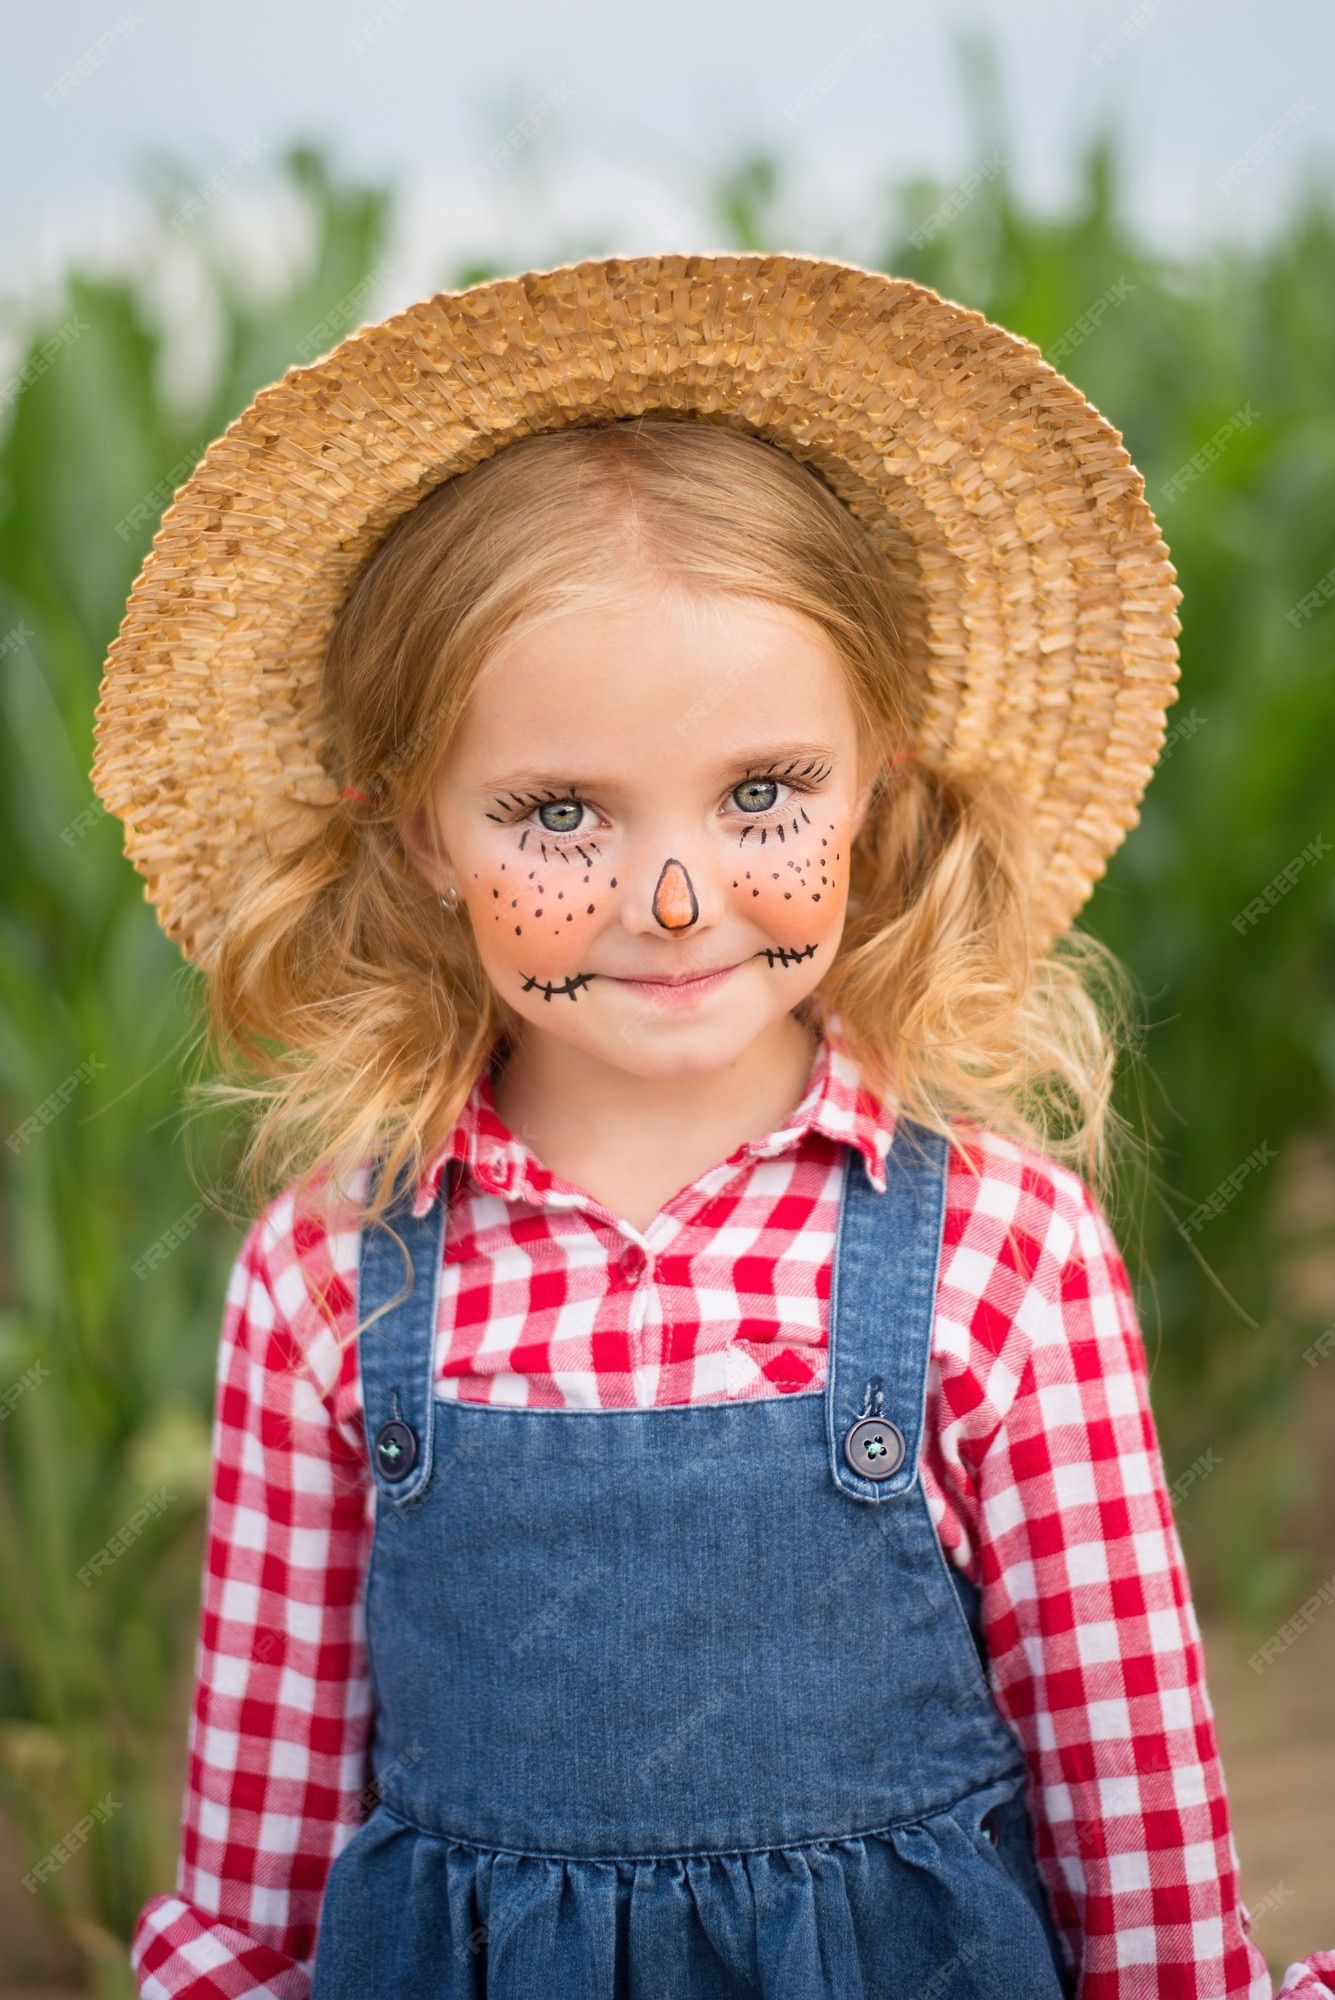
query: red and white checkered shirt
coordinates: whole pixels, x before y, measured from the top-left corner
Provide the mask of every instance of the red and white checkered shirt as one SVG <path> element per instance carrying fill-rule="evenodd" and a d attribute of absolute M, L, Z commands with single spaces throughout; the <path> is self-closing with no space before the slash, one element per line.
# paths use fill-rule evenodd
<path fill-rule="evenodd" d="M 923 1485 L 947 1556 L 979 1584 L 995 1701 L 1026 1751 L 1037 1859 L 1083 2000 L 1272 1996 L 1243 1905 L 1199 1637 L 1148 1401 L 1145 1356 L 1125 1267 L 1101 1211 L 1079 1176 L 991 1131 L 958 1125 L 977 1174 L 951 1156 L 923 1451 Z M 132 1950 L 141 1995 L 306 2000 L 326 1873 L 366 1810 L 371 1709 L 362 1600 L 373 1513 L 354 1341 L 358 1232 L 287 1196 L 274 1200 L 250 1228 L 232 1271 L 222 1333 L 202 1617 L 177 1889 L 144 1907 Z M 464 1162 L 449 1219 L 437 1341 L 439 1395 L 538 1406 L 644 1407 L 816 1391 L 824 1383 L 835 1223 L 844 1162 L 882 1188 L 895 1111 L 862 1084 L 834 1023 L 820 1046 L 803 1101 L 779 1130 L 745 1145 L 672 1197 L 643 1233 L 545 1167 L 499 1120 L 484 1069 L 449 1140 L 426 1168 L 415 1205 L 423 1213 L 449 1159 Z M 1335 1994 L 1335 1952 L 1289 1967 L 1284 1996 Z"/>

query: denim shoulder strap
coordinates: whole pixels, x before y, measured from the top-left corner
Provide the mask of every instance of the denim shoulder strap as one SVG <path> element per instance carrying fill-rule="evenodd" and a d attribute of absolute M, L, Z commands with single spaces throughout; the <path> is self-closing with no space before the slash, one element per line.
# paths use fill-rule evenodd
<path fill-rule="evenodd" d="M 916 1480 L 924 1422 L 928 1369 L 944 1219 L 948 1144 L 944 1138 L 900 1115 L 886 1163 L 887 1190 L 881 1195 L 871 1186 L 859 1157 L 850 1150 L 842 1189 L 831 1288 L 825 1419 L 833 1474 L 839 1487 L 857 1499 L 880 1503 L 905 1492 Z M 855 1429 L 864 1419 L 885 1419 L 884 1441 L 872 1423 L 862 1435 L 889 1465 L 902 1438 L 903 1456 L 892 1472 L 880 1473 L 875 1457 L 858 1453 Z"/>
<path fill-rule="evenodd" d="M 359 1333 L 358 1348 L 368 1452 L 379 1498 L 400 1508 L 420 1494 L 430 1478 L 433 1446 L 434 1338 L 437 1321 L 450 1171 L 447 1167 L 435 1200 L 424 1216 L 412 1216 L 412 1186 L 401 1180 L 385 1214 L 389 1227 L 379 1224 L 362 1230 L 359 1261 L 358 1323 L 392 1300 L 389 1310 Z M 411 1268 L 406 1268 L 398 1236 L 407 1252 Z"/>

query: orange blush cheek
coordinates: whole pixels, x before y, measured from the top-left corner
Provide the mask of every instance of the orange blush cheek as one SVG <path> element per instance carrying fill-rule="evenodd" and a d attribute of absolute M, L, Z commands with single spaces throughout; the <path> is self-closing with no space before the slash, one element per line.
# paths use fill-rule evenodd
<path fill-rule="evenodd" d="M 848 890 L 848 840 L 845 828 L 821 821 L 804 842 L 781 845 L 768 839 L 763 847 L 752 840 L 746 841 L 726 881 L 739 910 L 783 946 L 799 949 L 810 943 L 819 943 L 842 918 Z"/>
<path fill-rule="evenodd" d="M 562 978 L 582 970 L 587 949 L 604 925 L 617 882 L 604 871 L 560 864 L 531 866 L 503 861 L 488 873 L 476 872 L 468 902 L 479 946 L 492 959 L 501 961 L 521 977 Z"/>

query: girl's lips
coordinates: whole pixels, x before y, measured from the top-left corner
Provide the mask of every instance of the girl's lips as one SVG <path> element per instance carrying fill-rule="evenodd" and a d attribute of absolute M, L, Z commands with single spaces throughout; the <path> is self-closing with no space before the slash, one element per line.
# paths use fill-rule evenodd
<path fill-rule="evenodd" d="M 722 986 L 737 968 L 733 966 L 703 976 L 682 981 L 619 979 L 615 982 L 666 1007 L 685 1007 L 693 1004 Z"/>

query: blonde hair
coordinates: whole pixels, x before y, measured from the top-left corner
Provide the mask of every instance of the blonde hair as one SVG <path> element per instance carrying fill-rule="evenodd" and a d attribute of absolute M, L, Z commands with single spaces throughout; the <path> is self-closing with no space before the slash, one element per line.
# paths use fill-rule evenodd
<path fill-rule="evenodd" d="M 495 1041 L 520 1021 L 484 977 L 463 906 L 452 916 L 404 853 L 395 826 L 424 803 L 477 680 L 501 636 L 564 608 L 625 598 L 626 546 L 669 587 L 764 600 L 807 616 L 829 637 L 845 669 L 862 752 L 900 757 L 881 778 L 854 846 L 846 929 L 832 966 L 803 1009 L 813 1023 L 837 1013 L 843 1044 L 902 1111 L 961 1146 L 954 1124 L 971 1120 L 1077 1167 L 1099 1189 L 1109 1167 L 1110 1095 L 1130 982 L 1108 948 L 1075 931 L 1041 954 L 1031 944 L 1029 887 L 1037 862 L 1022 807 L 995 778 L 943 773 L 903 750 L 912 740 L 920 688 L 905 635 L 912 626 L 891 560 L 815 474 L 769 444 L 704 420 L 653 418 L 528 437 L 435 490 L 393 528 L 344 602 L 326 651 L 321 696 L 326 761 L 340 785 L 366 795 L 338 800 L 303 844 L 274 858 L 233 901 L 208 978 L 208 1039 L 222 1073 L 200 1089 L 255 1111 L 242 1164 L 254 1200 L 329 1177 L 345 1200 L 357 1169 L 379 1154 L 385 1166 L 377 1191 L 352 1211 L 360 1226 L 380 1218 L 398 1177 L 419 1172 L 448 1135 Z"/>

